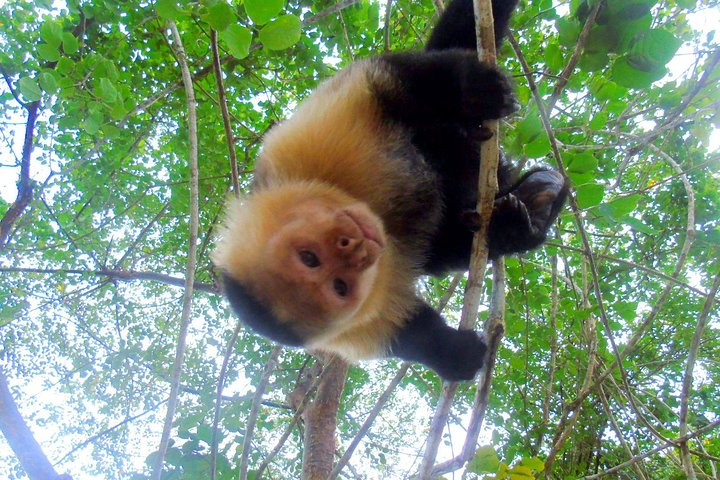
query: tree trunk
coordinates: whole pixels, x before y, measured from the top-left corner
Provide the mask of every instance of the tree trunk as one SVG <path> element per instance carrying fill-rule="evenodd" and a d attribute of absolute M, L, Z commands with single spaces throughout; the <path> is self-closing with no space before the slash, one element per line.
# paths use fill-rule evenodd
<path fill-rule="evenodd" d="M 305 426 L 302 480 L 325 480 L 332 470 L 336 446 L 335 439 L 338 409 L 342 392 L 348 369 L 348 363 L 338 359 L 325 367 L 331 369 L 319 386 L 316 397 L 304 412 Z"/>

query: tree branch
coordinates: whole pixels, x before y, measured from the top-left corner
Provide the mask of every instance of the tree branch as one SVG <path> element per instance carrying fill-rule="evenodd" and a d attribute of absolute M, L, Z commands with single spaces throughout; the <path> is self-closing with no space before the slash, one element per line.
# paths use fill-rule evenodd
<path fill-rule="evenodd" d="M 480 217 L 479 227 L 473 238 L 468 278 L 464 295 L 464 300 L 460 323 L 460 329 L 473 329 L 477 320 L 483 281 L 487 264 L 487 250 L 486 239 L 496 192 L 498 188 L 497 181 L 497 171 L 499 155 L 498 132 L 498 120 L 487 121 L 484 126 L 492 132 L 492 138 L 482 143 L 480 148 L 479 165 L 477 211 Z M 443 391 L 432 420 L 419 472 L 419 479 L 431 478 L 441 438 L 458 385 L 457 382 L 443 383 Z M 473 0 L 475 19 L 476 43 L 480 61 L 492 66 L 496 65 L 496 51 L 492 7 L 491 0 Z M 497 353 L 488 348 L 486 365 Z M 481 386 L 486 382 L 483 376 Z"/>
<path fill-rule="evenodd" d="M 21 103 L 26 109 L 28 113 L 26 123 L 25 134 L 22 153 L 20 174 L 18 182 L 18 190 L 16 198 L 14 202 L 0 220 L 0 252 L 5 249 L 11 229 L 17 220 L 22 214 L 32 199 L 33 195 L 33 182 L 30 177 L 30 164 L 32 152 L 34 144 L 34 130 L 38 114 L 39 102 L 35 101 L 27 105 Z"/>
<path fill-rule="evenodd" d="M 28 273 L 49 274 L 95 275 L 96 276 L 106 276 L 113 280 L 120 281 L 125 281 L 148 280 L 179 287 L 184 287 L 185 283 L 185 279 L 153 272 L 146 272 L 130 270 L 93 270 L 71 269 L 53 269 L 10 267 L 0 267 L 0 272 Z M 218 294 L 220 293 L 215 285 L 206 283 L 199 283 L 195 282 L 193 289 L 195 290 L 213 294 Z"/>
<path fill-rule="evenodd" d="M 58 475 L 24 420 L 10 391 L 2 365 L 0 365 L 0 429 L 19 461 L 25 472 L 30 480 L 72 480 L 69 475 Z"/>
<path fill-rule="evenodd" d="M 187 331 L 189 326 L 196 265 L 196 256 L 199 220 L 198 193 L 198 148 L 197 127 L 195 98 L 192 81 L 185 52 L 180 35 L 174 22 L 168 22 L 173 35 L 177 58 L 181 68 L 186 97 L 188 112 L 189 144 L 190 202 L 190 218 L 188 248 L 188 253 L 182 311 L 171 384 L 171 389 L 168 401 L 168 407 L 158 453 L 153 469 L 152 479 L 159 480 L 162 476 L 162 468 L 169 441 L 170 433 L 177 403 L 182 369 L 184 361 Z"/>
<path fill-rule="evenodd" d="M 692 387 L 693 373 L 698 353 L 699 347 L 715 297 L 720 287 L 720 272 L 715 278 L 712 288 L 704 304 L 702 312 L 698 318 L 696 326 L 689 350 L 680 399 L 679 430 L 680 437 L 687 435 L 688 431 L 688 420 L 690 391 Z M 696 478 L 690 453 L 687 441 L 680 443 L 680 452 L 683 463 L 683 468 L 688 479 L 693 480 Z"/>

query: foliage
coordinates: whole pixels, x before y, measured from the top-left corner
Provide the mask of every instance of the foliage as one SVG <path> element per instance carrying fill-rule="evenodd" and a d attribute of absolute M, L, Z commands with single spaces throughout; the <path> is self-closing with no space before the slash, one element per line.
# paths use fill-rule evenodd
<path fill-rule="evenodd" d="M 241 186 L 248 188 L 260 138 L 318 83 L 352 60 L 384 52 L 386 28 L 391 50 L 420 48 L 436 15 L 431 1 L 395 0 L 386 26 L 384 4 L 363 0 L 339 10 L 331 0 L 158 1 L 68 0 L 63 7 L 48 1 L 7 0 L 0 7 L 0 66 L 7 81 L 0 88 L 2 214 L 14 199 L 22 146 L 25 112 L 19 102 L 41 101 L 31 166 L 35 198 L 14 227 L 0 262 L 0 356 L 21 410 L 52 462 L 82 478 L 146 478 L 158 443 L 175 348 L 182 292 L 171 280 L 182 279 L 186 260 L 189 211 L 188 140 L 185 98 L 167 22 L 177 22 L 194 75 L 200 131 L 200 231 L 197 282 L 209 287 L 195 294 L 181 396 L 166 462 L 166 478 L 207 478 L 216 386 L 223 352 L 236 323 L 225 304 L 213 290 L 216 277 L 208 255 L 231 183 L 226 142 L 211 63 L 210 30 L 218 31 L 231 120 L 240 157 Z M 565 3 L 523 0 L 512 26 L 545 105 L 551 103 L 552 140 L 544 127 L 520 62 L 506 43 L 499 57 L 515 80 L 522 109 L 502 127 L 505 150 L 521 164 L 556 163 L 550 140 L 557 141 L 595 261 L 594 270 L 585 257 L 580 229 L 570 208 L 559 220 L 557 233 L 545 249 L 507 261 L 506 337 L 500 350 L 485 423 L 489 450 L 480 450 L 468 468 L 468 475 L 536 479 L 556 443 L 553 478 L 577 478 L 610 468 L 679 436 L 680 394 L 691 342 L 708 291 L 720 268 L 720 164 L 717 151 L 720 98 L 717 38 L 701 24 L 704 16 L 717 19 L 716 0 L 573 0 Z M 403 478 L 413 472 L 441 386 L 436 375 L 417 366 L 406 376 L 341 475 L 346 478 Z M 244 330 L 234 348 L 220 423 L 219 478 L 236 478 L 251 400 L 272 346 Z M 251 472 L 266 457 L 293 415 L 289 395 L 308 366 L 304 352 L 283 351 L 261 408 L 250 457 Z M 714 305 L 700 345 L 689 402 L 691 432 L 716 420 L 720 403 L 720 317 Z M 351 368 L 344 392 L 337 433 L 341 455 L 398 367 L 389 359 Z M 671 478 L 681 475 L 677 452 L 668 448 L 622 471 L 636 478 Z M 273 478 L 299 478 L 303 435 L 297 428 L 269 468 Z M 441 457 L 456 452 L 474 392 L 471 385 L 461 386 Z M 698 468 L 707 472 L 720 451 L 717 428 L 689 442 Z M 594 11 L 597 15 L 564 88 L 555 89 L 580 40 L 582 29 Z M 0 443 L 0 477 L 23 478 L 11 451 Z M 447 290 L 447 279 L 429 279 L 420 286 L 435 301 Z M 458 318 L 462 294 L 454 294 L 445 312 L 449 318 Z M 591 366 L 592 389 L 575 404 Z M 576 412 L 567 440 L 558 444 L 559 435 Z M 599 377 L 627 349 L 621 366 Z M 160 274 L 150 279 L 137 272 Z"/>

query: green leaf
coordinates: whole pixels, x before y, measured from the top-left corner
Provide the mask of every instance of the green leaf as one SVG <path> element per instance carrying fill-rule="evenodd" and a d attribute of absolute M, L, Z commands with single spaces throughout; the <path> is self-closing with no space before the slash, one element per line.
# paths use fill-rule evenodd
<path fill-rule="evenodd" d="M 601 70 L 606 67 L 609 63 L 609 58 L 607 52 L 584 52 L 581 57 L 579 63 L 578 61 L 578 66 L 583 70 L 590 72 Z"/>
<path fill-rule="evenodd" d="M 556 43 L 551 43 L 546 46 L 545 51 L 545 62 L 548 67 L 554 71 L 559 71 L 563 69 L 564 63 L 563 56 L 560 48 Z"/>
<path fill-rule="evenodd" d="M 636 36 L 635 40 L 626 57 L 628 61 L 634 68 L 647 72 L 653 72 L 665 66 L 674 56 L 681 43 L 672 33 L 664 29 L 651 29 Z"/>
<path fill-rule="evenodd" d="M 494 449 L 491 445 L 478 448 L 473 458 L 467 467 L 468 471 L 476 474 L 487 473 L 493 473 L 497 472 L 500 465 L 499 459 Z"/>
<path fill-rule="evenodd" d="M 285 5 L 285 0 L 245 0 L 244 4 L 247 14 L 254 23 L 258 25 L 263 25 L 279 14 Z"/>
<path fill-rule="evenodd" d="M 509 470 L 509 480 L 535 480 L 535 476 L 530 468 L 523 466 L 518 465 L 514 467 Z"/>
<path fill-rule="evenodd" d="M 75 65 L 74 61 L 66 57 L 63 57 L 58 60 L 54 70 L 62 75 L 67 75 L 71 73 Z"/>
<path fill-rule="evenodd" d="M 531 108 L 526 117 L 521 121 L 517 125 L 518 136 L 520 140 L 527 143 L 532 140 L 543 131 L 543 126 L 538 112 L 535 108 Z"/>
<path fill-rule="evenodd" d="M 649 235 L 657 235 L 658 231 L 655 229 L 647 225 L 643 222 L 633 217 L 627 216 L 622 219 L 622 222 L 636 230 Z"/>
<path fill-rule="evenodd" d="M 105 78 L 101 78 L 99 83 L 99 87 L 96 92 L 97 96 L 107 103 L 112 103 L 116 101 L 118 94 L 117 90 L 113 84 L 109 79 Z"/>
<path fill-rule="evenodd" d="M 39 84 L 42 89 L 49 94 L 53 94 L 57 92 L 59 86 L 53 74 L 46 71 L 40 74 L 38 78 Z"/>
<path fill-rule="evenodd" d="M 237 22 L 237 19 L 233 8 L 224 1 L 220 1 L 207 8 L 207 12 L 200 17 L 214 29 L 219 32 L 224 31 L 228 26 Z"/>
<path fill-rule="evenodd" d="M 633 194 L 633 195 L 622 197 L 610 203 L 609 204 L 611 215 L 616 218 L 620 218 L 634 211 L 637 206 L 638 202 L 641 198 L 639 194 Z"/>
<path fill-rule="evenodd" d="M 18 85 L 20 92 L 23 96 L 26 101 L 31 102 L 40 100 L 41 96 L 41 91 L 36 80 L 28 77 L 24 77 L 19 80 Z"/>
<path fill-rule="evenodd" d="M 582 185 L 576 188 L 578 206 L 583 209 L 586 209 L 601 203 L 603 198 L 605 189 L 603 185 L 597 184 L 585 184 L 587 185 Z"/>
<path fill-rule="evenodd" d="M 598 164 L 597 158 L 589 152 L 585 152 L 574 155 L 572 155 L 569 160 L 568 171 L 576 173 L 591 173 L 597 170 Z"/>
<path fill-rule="evenodd" d="M 62 36 L 63 51 L 67 54 L 75 54 L 78 50 L 78 39 L 69 32 L 64 32 Z"/>
<path fill-rule="evenodd" d="M 83 122 L 82 127 L 88 134 L 93 135 L 98 131 L 102 124 L 103 118 L 102 114 L 99 112 L 91 112 Z"/>
<path fill-rule="evenodd" d="M 55 62 L 57 61 L 62 57 L 57 47 L 44 43 L 43 43 L 37 46 L 39 57 L 49 62 Z"/>
<path fill-rule="evenodd" d="M 57 49 L 62 41 L 62 26 L 57 21 L 53 20 L 49 20 L 44 22 L 40 28 L 40 38 L 53 47 Z"/>
<path fill-rule="evenodd" d="M 556 27 L 559 34 L 559 43 L 564 46 L 573 47 L 577 40 L 582 29 L 582 27 L 579 20 L 562 17 L 556 20 Z"/>
<path fill-rule="evenodd" d="M 630 88 L 637 89 L 643 89 L 664 76 L 667 72 L 665 67 L 661 67 L 657 70 L 649 72 L 638 69 L 631 64 L 626 57 L 622 57 L 614 63 L 611 73 L 611 78 L 620 85 Z"/>
<path fill-rule="evenodd" d="M 296 15 L 283 15 L 269 23 L 260 30 L 258 37 L 265 47 L 271 50 L 282 50 L 290 47 L 299 41 L 301 34 L 301 21 Z"/>
<path fill-rule="evenodd" d="M 599 130 L 605 127 L 608 121 L 609 117 L 607 112 L 602 111 L 593 116 L 589 123 L 590 128 L 594 130 Z"/>
<path fill-rule="evenodd" d="M 175 20 L 179 15 L 181 13 L 177 6 L 177 2 L 173 0 L 158 0 L 156 4 L 156 11 L 159 16 L 165 19 L 170 20 Z"/>
<path fill-rule="evenodd" d="M 532 141 L 525 145 L 524 149 L 524 153 L 530 158 L 538 158 L 543 157 L 550 151 L 551 147 L 550 142 L 545 132 L 542 132 Z"/>
<path fill-rule="evenodd" d="M 233 56 L 239 59 L 247 57 L 249 53 L 252 37 L 250 30 L 243 26 L 237 24 L 233 24 L 219 34 L 219 38 L 227 45 L 228 49 Z"/>
<path fill-rule="evenodd" d="M 543 461 L 537 457 L 533 457 L 531 458 L 523 458 L 519 465 L 529 468 L 539 473 L 544 472 L 545 465 Z"/>

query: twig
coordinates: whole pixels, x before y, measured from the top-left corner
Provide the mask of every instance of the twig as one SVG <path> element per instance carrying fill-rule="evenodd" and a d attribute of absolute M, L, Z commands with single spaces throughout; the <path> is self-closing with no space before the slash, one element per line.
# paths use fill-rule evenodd
<path fill-rule="evenodd" d="M 74 275 L 83 275 L 106 276 L 113 280 L 125 281 L 148 280 L 166 284 L 174 286 L 183 287 L 185 283 L 185 279 L 171 276 L 154 272 L 147 272 L 128 270 L 109 270 L 59 269 L 25 268 L 19 267 L 0 267 L 0 272 L 51 274 Z M 195 290 L 215 294 L 219 294 L 217 288 L 212 284 L 195 282 L 193 289 Z"/>
<path fill-rule="evenodd" d="M 217 31 L 213 29 L 211 32 L 211 46 L 213 61 L 213 68 L 215 76 L 218 93 L 218 101 L 220 105 L 222 114 L 229 154 L 232 182 L 234 195 L 238 197 L 240 192 L 238 167 L 237 158 L 235 150 L 234 139 L 227 102 L 226 92 L 223 81 L 218 46 L 218 38 Z"/>
<path fill-rule="evenodd" d="M 584 49 L 584 45 L 597 16 L 599 10 L 605 1 L 597 1 L 590 12 L 578 39 L 572 55 L 566 66 L 560 74 L 550 98 L 547 103 L 547 110 L 552 111 L 563 90 L 567 84 L 572 73 Z"/>
<path fill-rule="evenodd" d="M 698 319 L 688 354 L 687 362 L 680 399 L 679 432 L 680 437 L 685 436 L 688 432 L 688 418 L 690 391 L 692 387 L 693 373 L 698 353 L 700 341 L 703 335 L 707 322 L 708 317 L 713 305 L 715 297 L 720 287 L 720 272 L 716 277 L 710 292 L 704 304 L 703 309 Z M 696 478 L 687 442 L 681 442 L 680 447 L 681 457 L 685 473 L 689 480 L 693 480 Z"/>
<path fill-rule="evenodd" d="M 322 18 L 331 14 L 336 13 L 348 7 L 360 2 L 360 0 L 344 0 L 336 4 L 321 11 L 314 15 L 304 18 L 302 22 L 303 26 L 308 26 L 312 24 L 316 23 Z"/>
<path fill-rule="evenodd" d="M 719 426 L 720 424 L 720 420 L 715 420 L 707 425 L 689 434 L 674 440 L 665 442 L 664 444 L 638 455 L 627 461 L 613 467 L 603 472 L 588 476 L 581 477 L 576 480 L 595 480 L 614 473 L 634 464 L 645 458 L 649 457 L 659 452 L 667 449 L 697 437 Z"/>
<path fill-rule="evenodd" d="M 329 475 L 327 480 L 334 480 L 349 461 L 356 448 L 367 433 L 375 419 L 378 415 L 400 382 L 404 377 L 410 365 L 409 363 L 404 362 L 401 367 L 376 402 L 373 408 L 368 415 L 348 447 Z"/>
<path fill-rule="evenodd" d="M 493 277 L 490 310 L 485 332 L 488 340 L 488 355 L 479 380 L 468 424 L 466 437 L 460 454 L 450 460 L 437 465 L 433 470 L 431 478 L 456 470 L 472 459 L 475 453 L 478 439 L 486 413 L 497 354 L 501 342 L 505 331 L 504 313 L 505 309 L 505 271 L 504 258 L 493 261 Z"/>
<path fill-rule="evenodd" d="M 0 220 L 0 251 L 4 251 L 11 230 L 16 221 L 22 214 L 32 199 L 33 195 L 33 182 L 30 177 L 30 164 L 34 141 L 34 129 L 38 114 L 39 102 L 35 101 L 27 105 L 21 102 L 21 105 L 26 108 L 28 115 L 26 122 L 25 134 L 22 153 L 20 176 L 18 182 L 18 189 L 16 199 Z"/>
<path fill-rule="evenodd" d="M 385 14 L 384 42 L 384 48 L 385 52 L 390 52 L 390 25 L 392 9 L 393 0 L 388 0 L 386 5 Z"/>
<path fill-rule="evenodd" d="M 256 388 L 255 395 L 252 402 L 246 425 L 242 451 L 239 479 L 243 480 L 247 479 L 249 456 L 252 443 L 252 438 L 264 392 L 269 382 L 270 376 L 276 368 L 278 357 L 283 348 L 278 345 L 273 348 L 267 361 L 264 370 Z"/>
<path fill-rule="evenodd" d="M 285 430 L 273 449 L 263 461 L 257 469 L 254 480 L 261 480 L 263 474 L 270 463 L 279 452 L 284 445 L 305 409 L 312 395 L 315 391 L 322 380 L 330 373 L 332 364 L 341 360 L 334 356 L 323 368 L 321 372 L 313 382 L 307 393 L 298 406 L 293 416 Z"/>
<path fill-rule="evenodd" d="M 171 382 L 171 389 L 168 401 L 168 407 L 158 452 L 153 470 L 152 479 L 160 480 L 165 456 L 168 446 L 173 419 L 177 404 L 181 373 L 184 360 L 187 332 L 189 326 L 196 265 L 196 255 L 199 219 L 198 204 L 198 165 L 197 122 L 194 90 L 185 52 L 180 35 L 174 22 L 167 22 L 173 34 L 177 58 L 181 68 L 186 97 L 188 112 L 189 142 L 190 198 L 190 219 L 185 287 L 176 354 Z"/>

